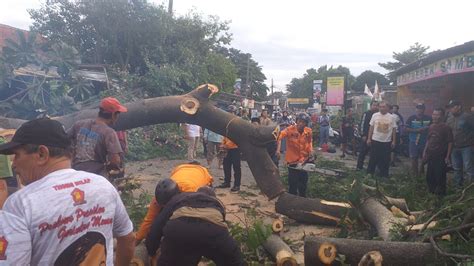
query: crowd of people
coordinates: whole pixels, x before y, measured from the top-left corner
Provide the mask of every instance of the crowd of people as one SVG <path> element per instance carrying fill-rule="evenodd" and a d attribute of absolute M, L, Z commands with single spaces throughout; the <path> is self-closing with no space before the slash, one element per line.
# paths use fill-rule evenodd
<path fill-rule="evenodd" d="M 188 143 L 187 163 L 176 166 L 169 177 L 159 181 L 146 215 L 136 234 L 113 180 L 123 174 L 123 155 L 126 150 L 126 136 L 112 128 L 126 108 L 117 99 L 109 97 L 101 100 L 97 118 L 77 121 L 67 132 L 61 123 L 47 118 L 36 119 L 23 124 L 18 130 L 0 135 L 0 163 L 8 165 L 9 156 L 13 155 L 12 168 L 3 166 L 2 179 L 17 175 L 23 187 L 5 199 L 0 198 L 0 265 L 129 265 L 136 246 L 144 240 L 149 256 L 157 260 L 158 265 L 196 265 L 203 255 L 219 265 L 244 265 L 243 256 L 237 243 L 230 235 L 225 219 L 226 209 L 217 198 L 213 187 L 239 192 L 241 184 L 241 152 L 238 145 L 227 137 L 191 124 L 183 124 Z M 357 161 L 357 170 L 363 170 L 365 157 L 370 154 L 367 170 L 368 175 L 390 178 L 389 167 L 395 163 L 402 144 L 403 134 L 408 133 L 408 147 L 413 175 L 425 173 L 429 192 L 439 195 L 446 194 L 446 174 L 449 166 L 455 170 L 454 179 L 457 187 L 473 181 L 474 116 L 472 112 L 464 112 L 460 102 L 453 100 L 446 106 L 449 116 L 443 108 L 435 108 L 430 116 L 425 114 L 425 104 L 419 103 L 414 106 L 415 113 L 404 122 L 398 107 L 384 101 L 371 103 L 369 110 L 364 113 L 358 127 L 351 107 L 340 117 L 341 157 L 346 157 L 349 144 Z M 256 126 L 277 126 L 281 129 L 276 140 L 267 144 L 266 148 L 277 168 L 283 153 L 288 173 L 288 192 L 306 198 L 308 174 L 303 165 L 314 161 L 313 132 L 319 135 L 317 146 L 322 149 L 328 144 L 331 133 L 331 117 L 324 107 L 318 115 L 303 113 L 290 114 L 287 110 L 275 115 L 264 109 L 259 117 L 249 117 L 247 111 L 230 105 L 227 111 L 244 119 Z M 224 182 L 217 187 L 208 169 L 217 157 L 217 167 L 224 171 Z M 201 135 L 205 146 L 207 167 L 196 161 Z M 361 138 L 360 147 L 356 147 L 355 134 L 357 127 Z"/>

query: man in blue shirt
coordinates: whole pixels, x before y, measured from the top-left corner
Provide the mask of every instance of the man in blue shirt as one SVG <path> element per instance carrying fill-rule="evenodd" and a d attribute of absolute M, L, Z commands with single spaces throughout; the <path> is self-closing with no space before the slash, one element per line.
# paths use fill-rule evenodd
<path fill-rule="evenodd" d="M 409 117 L 406 123 L 406 130 L 409 134 L 409 155 L 411 160 L 412 168 L 412 173 L 416 176 L 424 173 L 423 164 L 419 165 L 419 157 L 421 160 L 425 146 L 427 138 L 429 126 L 430 126 L 432 119 L 428 116 L 424 114 L 425 110 L 425 105 L 422 103 L 418 103 L 416 106 L 416 114 Z"/>

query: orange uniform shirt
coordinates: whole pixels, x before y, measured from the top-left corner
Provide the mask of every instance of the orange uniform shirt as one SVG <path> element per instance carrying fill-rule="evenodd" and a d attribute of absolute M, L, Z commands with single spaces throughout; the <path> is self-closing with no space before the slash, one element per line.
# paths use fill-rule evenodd
<path fill-rule="evenodd" d="M 299 133 L 296 125 L 292 125 L 280 132 L 279 141 L 284 138 L 287 138 L 286 145 L 286 151 L 285 158 L 287 163 L 291 164 L 303 162 L 309 157 L 313 149 L 312 140 L 312 129 L 308 127 L 305 127 L 302 134 Z"/>
<path fill-rule="evenodd" d="M 205 186 L 212 186 L 213 179 L 206 168 L 199 165 L 187 164 L 183 164 L 178 166 L 172 171 L 170 179 L 174 180 L 177 184 L 181 192 L 196 192 L 200 187 Z M 153 199 L 149 206 L 147 213 L 141 225 L 139 230 L 136 234 L 136 240 L 143 240 L 147 236 L 149 232 L 154 219 L 160 212 L 162 208 L 157 202 L 154 196 Z"/>
<path fill-rule="evenodd" d="M 222 146 L 226 149 L 235 149 L 239 147 L 236 144 L 226 137 L 224 137 L 222 142 Z"/>

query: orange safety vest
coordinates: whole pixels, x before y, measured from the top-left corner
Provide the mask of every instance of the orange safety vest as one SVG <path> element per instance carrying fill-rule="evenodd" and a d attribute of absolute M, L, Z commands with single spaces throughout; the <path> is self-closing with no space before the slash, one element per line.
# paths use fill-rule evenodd
<path fill-rule="evenodd" d="M 288 164 L 301 163 L 308 159 L 311 154 L 313 149 L 312 140 L 312 129 L 308 127 L 304 127 L 303 133 L 299 133 L 296 125 L 292 125 L 280 132 L 279 141 L 284 138 L 287 138 L 286 145 L 286 152 L 285 159 Z"/>

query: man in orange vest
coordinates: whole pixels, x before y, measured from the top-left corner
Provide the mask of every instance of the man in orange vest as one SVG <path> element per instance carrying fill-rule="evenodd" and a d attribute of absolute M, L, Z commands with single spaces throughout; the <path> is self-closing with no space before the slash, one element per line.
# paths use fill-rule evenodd
<path fill-rule="evenodd" d="M 178 166 L 172 171 L 170 179 L 177 183 L 180 192 L 196 192 L 200 187 L 212 185 L 213 179 L 206 168 L 202 166 L 196 161 L 191 162 L 186 164 L 182 164 Z M 155 196 L 149 206 L 148 211 L 136 235 L 136 244 L 140 243 L 148 234 L 154 219 L 160 212 L 163 206 L 158 203 Z"/>
<path fill-rule="evenodd" d="M 312 130 L 308 126 L 310 118 L 306 113 L 299 113 L 296 118 L 296 124 L 288 127 L 281 132 L 278 141 L 277 151 L 276 153 L 278 157 L 280 156 L 281 144 L 281 140 L 286 138 L 286 153 L 285 157 L 288 167 L 288 173 L 289 193 L 303 197 L 305 198 L 308 179 L 308 174 L 306 171 L 298 169 L 311 157 L 313 151 L 312 138 Z"/>

